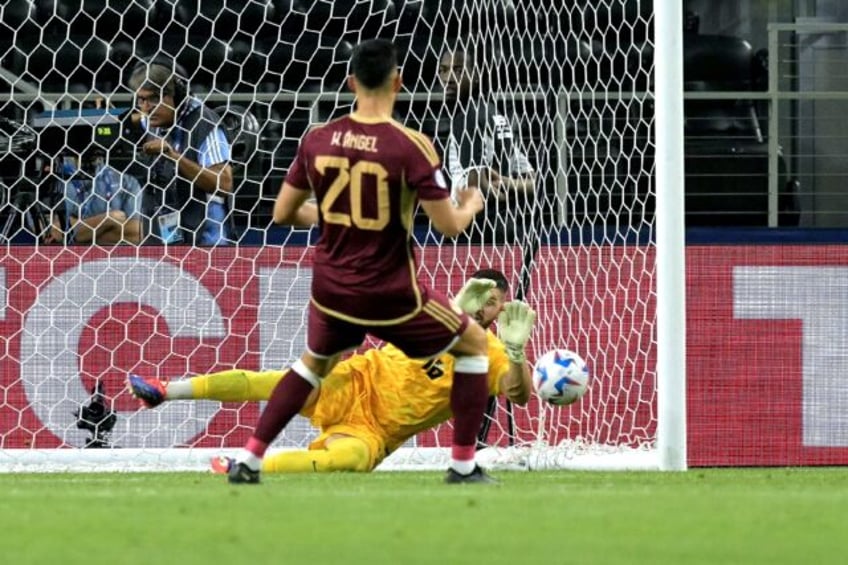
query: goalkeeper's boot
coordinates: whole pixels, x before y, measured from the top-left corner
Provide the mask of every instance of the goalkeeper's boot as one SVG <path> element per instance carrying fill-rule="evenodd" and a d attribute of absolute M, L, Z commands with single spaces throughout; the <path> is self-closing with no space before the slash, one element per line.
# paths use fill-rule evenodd
<path fill-rule="evenodd" d="M 486 484 L 498 484 L 498 481 L 486 473 L 479 465 L 475 465 L 475 467 L 471 473 L 464 475 L 459 473 L 452 468 L 449 468 L 445 477 L 445 482 L 449 484 L 477 483 Z"/>
<path fill-rule="evenodd" d="M 211 470 L 214 474 L 228 474 L 235 463 L 235 459 L 231 457 L 221 455 L 212 458 L 210 462 Z"/>
<path fill-rule="evenodd" d="M 148 408 L 152 408 L 157 406 L 165 400 L 166 394 L 165 383 L 156 378 L 145 378 L 131 373 L 128 377 L 129 386 L 133 395 L 140 400 Z"/>
<path fill-rule="evenodd" d="M 228 482 L 232 484 L 258 484 L 260 481 L 260 472 L 252 470 L 244 463 L 236 462 L 234 461 L 228 472 Z"/>

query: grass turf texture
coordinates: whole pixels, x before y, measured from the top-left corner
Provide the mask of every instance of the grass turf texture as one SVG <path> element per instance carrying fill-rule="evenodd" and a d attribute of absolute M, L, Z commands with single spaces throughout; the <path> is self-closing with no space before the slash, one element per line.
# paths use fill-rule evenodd
<path fill-rule="evenodd" d="M 692 470 L 685 473 L 611 473 L 589 472 L 495 473 L 503 482 L 498 487 L 443 485 L 439 473 L 396 473 L 266 476 L 260 486 L 229 486 L 223 477 L 204 474 L 0 474 L 0 541 L 4 563 L 179 563 L 305 563 L 503 564 L 560 563 L 600 564 L 679 563 L 844 563 L 848 547 L 848 468 Z"/>

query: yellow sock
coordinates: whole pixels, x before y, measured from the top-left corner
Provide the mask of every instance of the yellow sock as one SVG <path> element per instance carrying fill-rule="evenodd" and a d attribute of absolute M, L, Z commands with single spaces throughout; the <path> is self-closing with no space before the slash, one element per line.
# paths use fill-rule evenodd
<path fill-rule="evenodd" d="M 235 369 L 227 371 L 196 376 L 191 379 L 193 398 L 225 401 L 256 401 L 267 400 L 274 388 L 284 375 L 284 371 L 266 371 L 258 372 Z"/>
<path fill-rule="evenodd" d="M 321 473 L 339 471 L 364 472 L 370 471 L 370 455 L 368 446 L 362 441 L 352 437 L 336 439 L 324 449 L 314 450 L 285 451 L 270 455 L 264 458 L 261 471 L 271 473 L 297 473 L 316 472 Z"/>

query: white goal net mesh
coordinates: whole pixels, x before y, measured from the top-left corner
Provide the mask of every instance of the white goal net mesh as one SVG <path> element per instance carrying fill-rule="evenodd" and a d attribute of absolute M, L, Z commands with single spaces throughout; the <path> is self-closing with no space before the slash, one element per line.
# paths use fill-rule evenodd
<path fill-rule="evenodd" d="M 416 225 L 422 279 L 451 293 L 477 268 L 498 268 L 508 275 L 512 295 L 528 301 L 539 315 L 528 351 L 530 362 L 552 348 L 573 349 L 589 362 L 592 378 L 586 397 L 569 407 L 552 407 L 533 397 L 525 407 L 498 400 L 484 442 L 497 448 L 493 460 L 538 467 L 578 465 L 582 457 L 633 456 L 626 465 L 642 465 L 639 455 L 653 448 L 657 426 L 652 101 L 653 3 L 630 0 L 594 0 L 552 4 L 487 0 L 442 1 L 204 0 L 25 0 L 0 6 L 0 166 L 2 193 L 0 268 L 0 365 L 0 468 L 71 468 L 82 460 L 126 470 L 157 463 L 169 468 L 204 466 L 209 453 L 242 446 L 262 409 L 258 403 L 171 402 L 153 410 L 141 410 L 126 388 L 126 373 L 172 378 L 239 367 L 253 370 L 282 368 L 298 357 L 304 343 L 311 260 L 309 234 L 270 226 L 270 207 L 306 127 L 350 111 L 352 99 L 343 85 L 353 44 L 376 35 L 394 39 L 400 48 L 405 87 L 397 106 L 397 119 L 433 137 L 452 183 L 488 182 L 486 218 L 457 242 L 441 242 L 422 220 Z M 166 55 L 181 65 L 191 94 L 215 111 L 232 147 L 233 195 L 225 197 L 224 246 L 85 244 L 51 228 L 68 225 L 68 199 L 94 182 L 102 166 L 139 181 L 141 196 L 158 182 L 138 159 L 138 140 L 126 133 L 136 100 L 126 81 L 140 61 Z M 450 441 L 449 423 L 411 439 L 387 464 L 419 466 Z M 277 440 L 280 447 L 306 447 L 317 432 L 300 417 Z M 455 54 L 463 54 L 471 86 L 455 100 L 438 79 L 463 78 Z M 80 415 L 103 400 L 104 416 L 92 430 Z M 94 440 L 108 449 L 81 449 Z M 136 211 L 144 221 L 145 207 L 140 199 Z"/>

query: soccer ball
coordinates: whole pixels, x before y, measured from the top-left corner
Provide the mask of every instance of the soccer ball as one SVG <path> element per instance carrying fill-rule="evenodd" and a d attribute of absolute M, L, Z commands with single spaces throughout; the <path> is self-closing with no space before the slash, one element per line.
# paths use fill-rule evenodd
<path fill-rule="evenodd" d="M 563 349 L 557 349 L 548 352 L 538 359 L 533 369 L 533 385 L 538 395 L 544 400 L 555 405 L 569 405 L 583 396 L 587 389 L 589 377 L 589 370 L 584 360 L 577 354 L 571 351 Z"/>

